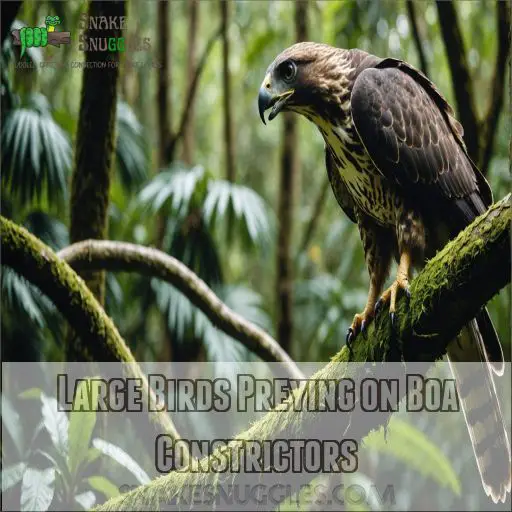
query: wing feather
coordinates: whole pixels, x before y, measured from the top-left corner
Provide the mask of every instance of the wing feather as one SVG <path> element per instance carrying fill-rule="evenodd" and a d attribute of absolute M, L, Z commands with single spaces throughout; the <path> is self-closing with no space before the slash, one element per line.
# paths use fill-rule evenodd
<path fill-rule="evenodd" d="M 457 206 L 467 201 L 473 216 L 481 212 L 474 211 L 474 206 L 484 208 L 493 201 L 489 185 L 468 156 L 462 137 L 462 126 L 454 119 L 452 109 L 430 81 L 422 74 L 403 62 L 385 58 L 375 67 L 365 68 L 356 78 L 351 95 L 351 108 L 353 121 L 360 137 L 376 166 L 386 178 L 411 191 L 418 197 L 425 196 L 432 200 L 437 196 Z M 464 217 L 468 211 L 464 205 Z"/>

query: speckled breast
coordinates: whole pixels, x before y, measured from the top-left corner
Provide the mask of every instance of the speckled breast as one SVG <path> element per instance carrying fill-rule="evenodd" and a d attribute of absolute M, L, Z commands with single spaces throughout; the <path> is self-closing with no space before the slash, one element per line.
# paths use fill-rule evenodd
<path fill-rule="evenodd" d="M 402 207 L 401 197 L 394 188 L 380 173 L 376 168 L 366 150 L 351 127 L 347 128 L 334 127 L 329 123 L 317 124 L 323 136 L 326 143 L 330 148 L 339 173 L 356 204 L 366 213 L 382 224 L 395 225 L 396 219 L 396 214 Z"/>

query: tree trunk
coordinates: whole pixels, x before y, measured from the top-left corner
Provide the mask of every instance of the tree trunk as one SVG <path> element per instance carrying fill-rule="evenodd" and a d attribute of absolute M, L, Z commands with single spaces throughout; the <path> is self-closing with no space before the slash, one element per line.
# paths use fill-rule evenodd
<path fill-rule="evenodd" d="M 445 44 L 445 48 L 451 72 L 453 88 L 457 107 L 458 117 L 464 128 L 464 139 L 470 156 L 474 162 L 479 163 L 480 145 L 479 138 L 480 132 L 474 100 L 473 85 L 469 71 L 465 48 L 454 3 L 450 1 L 436 1 L 440 26 Z"/>
<path fill-rule="evenodd" d="M 230 45 L 228 33 L 229 23 L 229 11 L 230 5 L 228 0 L 220 0 L 222 27 L 223 57 L 223 69 L 224 127 L 225 159 L 227 180 L 231 182 L 235 182 L 235 159 L 233 137 L 232 103 L 233 101 L 232 95 L 230 74 L 229 69 Z"/>
<path fill-rule="evenodd" d="M 83 74 L 82 92 L 76 142 L 75 166 L 72 181 L 72 189 L 70 209 L 70 239 L 72 243 L 87 239 L 105 239 L 107 232 L 107 217 L 111 176 L 110 171 L 114 146 L 118 78 L 119 74 L 119 52 L 95 52 L 90 50 L 85 52 L 85 62 L 106 62 L 106 68 L 85 67 Z M 125 2 L 91 2 L 89 6 L 89 16 L 123 16 L 125 11 Z M 82 276 L 88 286 L 100 303 L 104 304 L 105 286 L 105 272 L 82 272 Z M 90 37 L 119 37 L 123 34 L 120 28 L 91 32 Z M 73 360 L 81 355 L 75 353 L 73 348 L 74 342 L 70 341 L 68 348 L 68 360 Z"/>
<path fill-rule="evenodd" d="M 509 56 L 511 23 L 509 2 L 496 2 L 496 21 L 497 43 L 495 66 L 492 80 L 488 87 L 490 99 L 488 110 L 483 118 L 479 120 L 475 106 L 475 99 L 473 87 L 469 71 L 465 49 L 454 3 L 446 1 L 437 1 L 437 6 L 441 30 L 452 76 L 452 85 L 457 105 L 457 109 L 460 120 L 464 128 L 464 139 L 470 156 L 480 169 L 484 175 L 487 173 L 492 154 L 494 138 L 503 104 L 506 63 Z"/>
<path fill-rule="evenodd" d="M 278 340 L 285 351 L 289 353 L 293 330 L 293 260 L 291 255 L 293 236 L 293 220 L 296 191 L 296 186 L 299 170 L 299 157 L 298 150 L 296 116 L 287 112 L 284 116 L 283 131 L 283 139 L 278 206 L 278 216 L 279 222 L 277 248 L 277 265 L 276 288 L 277 312 L 277 330 Z M 295 22 L 297 41 L 307 40 L 307 0 L 300 0 L 295 3 Z"/>
<path fill-rule="evenodd" d="M 158 71 L 157 108 L 158 142 L 158 169 L 161 170 L 170 164 L 169 145 L 172 123 L 172 105 L 169 100 L 169 93 L 171 85 L 171 73 L 170 50 L 171 41 L 170 18 L 171 1 L 159 1 L 157 10 L 158 26 L 158 59 L 161 66 Z M 168 328 L 167 315 L 162 315 L 161 319 L 163 334 L 158 357 L 160 361 L 171 361 L 172 336 Z M 159 214 L 157 221 L 157 246 L 161 248 L 165 234 L 166 218 L 164 214 Z"/>
<path fill-rule="evenodd" d="M 425 75 L 429 76 L 429 69 L 428 64 L 422 43 L 422 38 L 419 27 L 418 20 L 416 13 L 416 6 L 413 0 L 407 0 L 406 5 L 409 19 L 411 24 L 412 32 L 413 37 L 417 52 L 421 70 Z"/>
<path fill-rule="evenodd" d="M 90 67 L 84 69 L 81 100 L 77 134 L 75 165 L 72 181 L 72 191 L 70 211 L 70 241 L 75 242 L 87 239 L 104 239 L 107 233 L 107 212 L 109 200 L 110 180 L 110 171 L 114 146 L 119 57 L 119 53 L 85 51 L 86 62 L 113 62 L 113 67 L 98 68 Z M 124 2 L 95 2 L 90 2 L 89 16 L 124 16 Z M 104 273 L 83 273 L 84 280 L 101 304 L 104 302 Z M 122 30 L 112 29 L 90 33 L 90 37 L 121 37 Z"/>
<path fill-rule="evenodd" d="M 496 3 L 496 23 L 498 47 L 496 53 L 496 58 L 491 87 L 490 88 L 490 101 L 486 116 L 482 121 L 482 153 L 479 163 L 481 171 L 486 174 L 491 160 L 494 144 L 495 134 L 497 130 L 500 115 L 503 109 L 503 105 L 505 98 L 505 90 L 511 91 L 505 85 L 505 81 L 507 69 L 507 61 L 510 57 L 511 19 L 511 7 L 510 2 L 501 1 Z"/>
<path fill-rule="evenodd" d="M 169 164 L 167 153 L 167 149 L 170 138 L 170 132 L 172 124 L 172 105 L 169 100 L 169 95 L 171 80 L 171 71 L 170 54 L 171 36 L 169 20 L 171 4 L 166 0 L 159 1 L 157 14 L 158 22 L 158 59 L 161 67 L 158 70 L 157 112 L 158 134 L 159 138 L 158 143 L 158 165 L 160 169 Z"/>
<path fill-rule="evenodd" d="M 197 33 L 199 13 L 199 4 L 198 0 L 188 0 L 189 18 L 188 47 L 187 64 L 187 91 L 189 90 L 193 82 L 196 69 L 196 63 Z M 193 102 L 190 106 L 189 120 L 184 128 L 183 143 L 183 161 L 190 166 L 193 162 L 194 142 L 194 105 Z"/>

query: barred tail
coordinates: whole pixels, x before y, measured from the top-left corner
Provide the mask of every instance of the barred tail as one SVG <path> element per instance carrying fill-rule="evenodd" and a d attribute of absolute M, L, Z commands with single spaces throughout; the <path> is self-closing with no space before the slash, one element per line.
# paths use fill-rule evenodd
<path fill-rule="evenodd" d="M 488 362 L 484 343 L 476 318 L 464 327 L 457 339 L 451 342 L 448 348 L 448 358 L 453 373 L 456 379 L 459 396 L 484 489 L 487 495 L 491 497 L 494 503 L 505 502 L 507 494 L 511 492 L 511 459 L 510 446 L 496 393 L 491 366 Z M 466 362 L 471 364 L 453 364 Z"/>

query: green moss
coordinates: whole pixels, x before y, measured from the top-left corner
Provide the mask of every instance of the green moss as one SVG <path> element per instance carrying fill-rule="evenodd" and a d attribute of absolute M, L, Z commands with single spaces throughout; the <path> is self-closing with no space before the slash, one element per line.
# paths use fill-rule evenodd
<path fill-rule="evenodd" d="M 126 363 L 125 368 L 131 376 L 142 379 L 144 388 L 143 396 L 147 397 L 149 393 L 146 379 L 128 347 L 110 318 L 106 314 L 84 282 L 68 264 L 58 258 L 52 250 L 22 227 L 0 216 L 0 225 L 2 244 L 2 263 L 9 266 L 38 287 L 53 301 L 71 324 L 76 320 L 81 325 L 88 326 L 90 336 L 83 336 L 89 344 L 83 346 L 85 353 L 99 361 L 113 360 Z M 157 425 L 159 430 L 169 433 L 173 437 L 179 437 L 167 413 L 150 413 L 151 421 Z"/>

